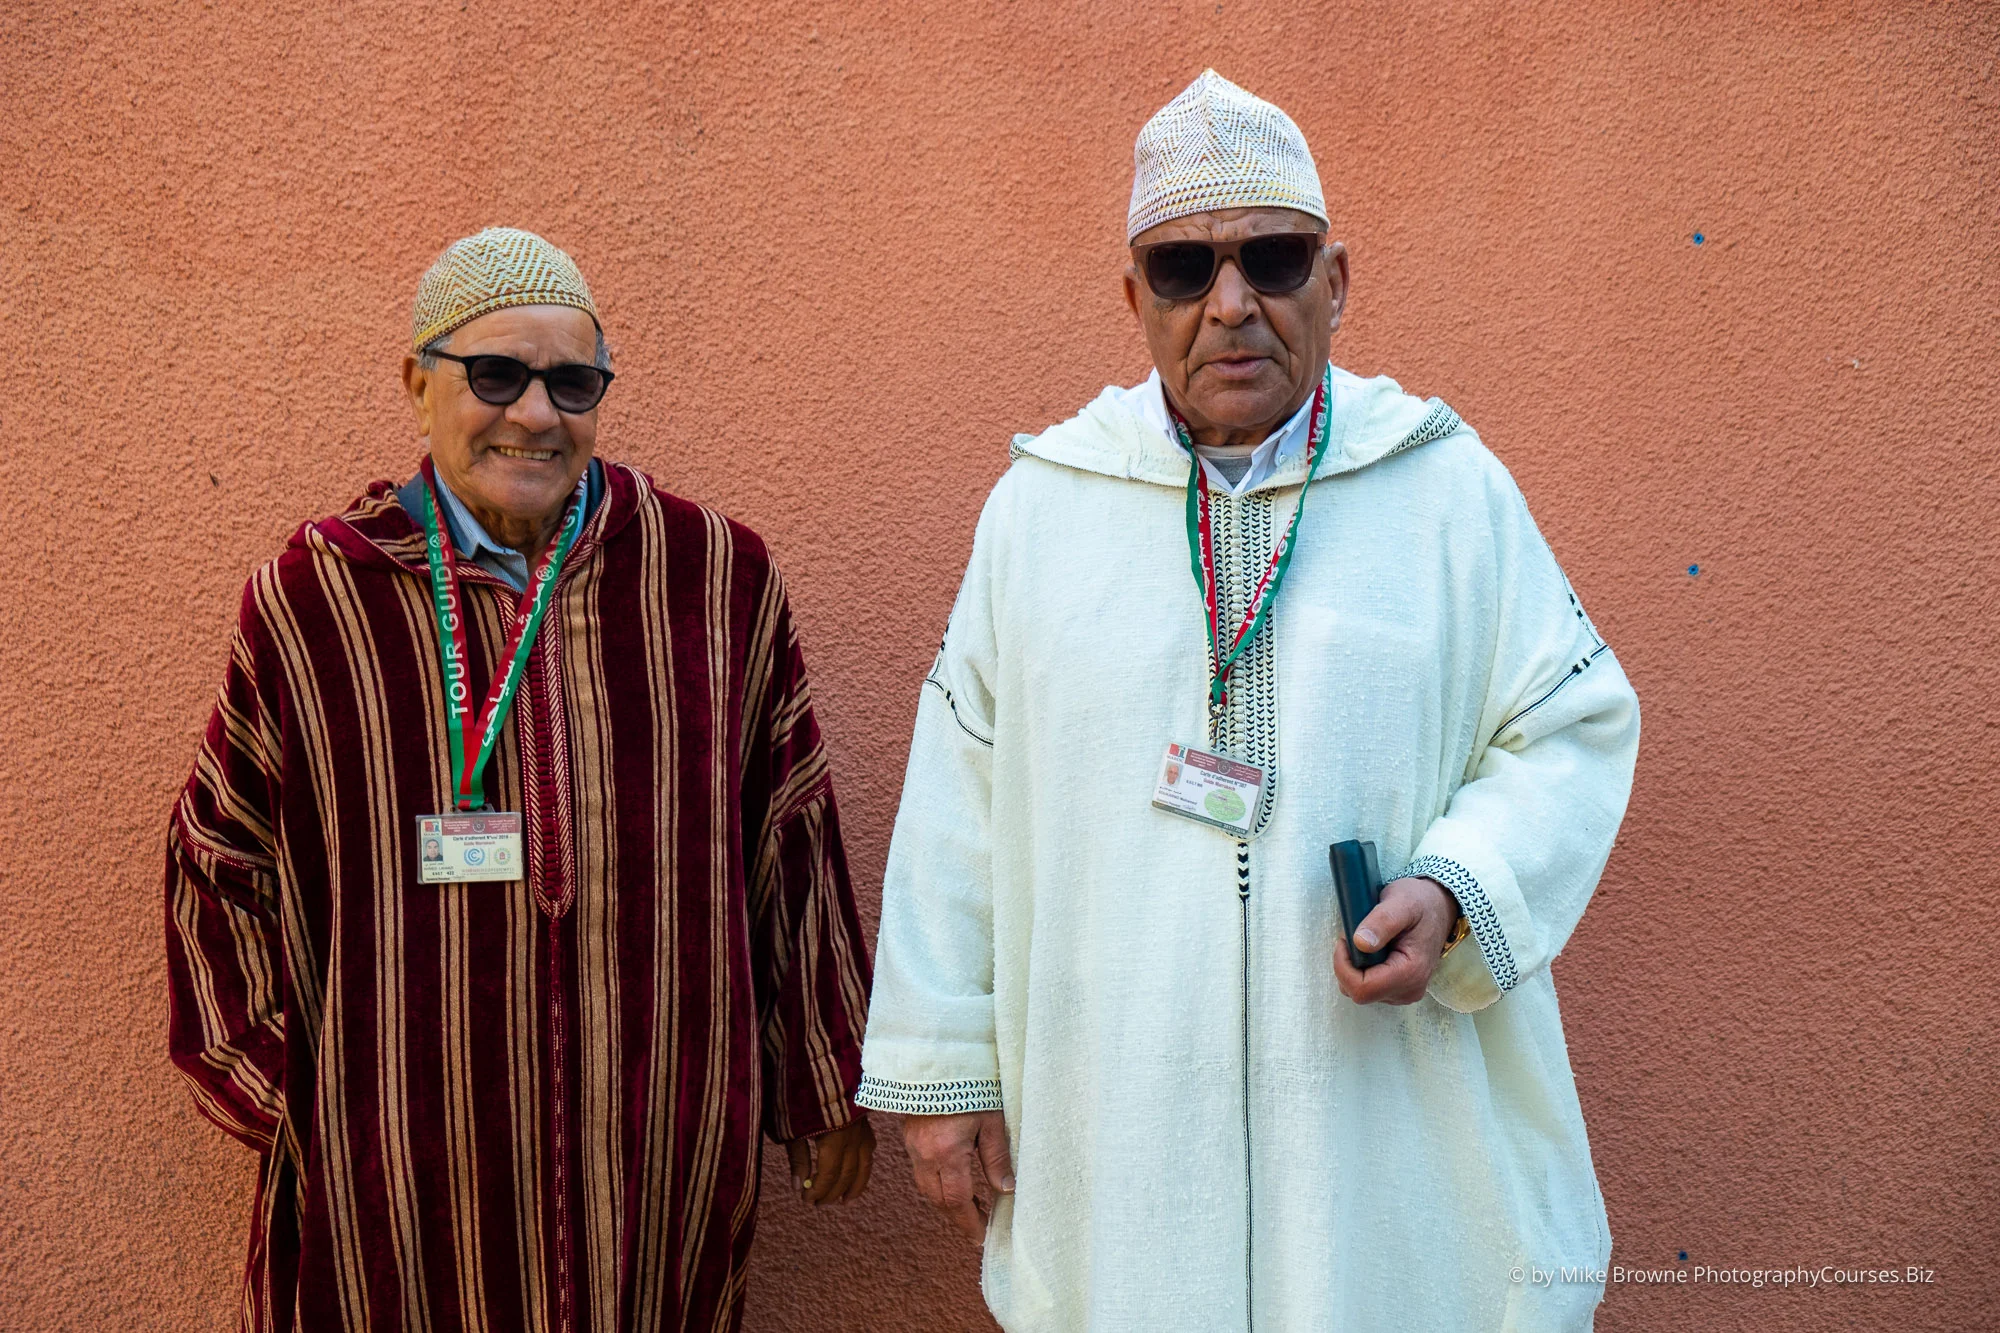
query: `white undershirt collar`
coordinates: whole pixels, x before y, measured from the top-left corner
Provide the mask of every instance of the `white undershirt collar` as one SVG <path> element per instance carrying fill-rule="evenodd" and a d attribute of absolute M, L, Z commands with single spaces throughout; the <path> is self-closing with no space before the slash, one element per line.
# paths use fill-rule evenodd
<path fill-rule="evenodd" d="M 1266 482 L 1284 462 L 1306 449 L 1312 405 L 1311 397 L 1286 423 L 1252 450 L 1248 469 L 1234 483 L 1210 461 L 1215 457 L 1235 455 L 1240 447 L 1195 446 L 1211 486 L 1238 498 Z M 1161 432 L 1180 449 L 1157 370 L 1153 371 L 1142 384 L 1117 391 L 1121 403 Z"/>

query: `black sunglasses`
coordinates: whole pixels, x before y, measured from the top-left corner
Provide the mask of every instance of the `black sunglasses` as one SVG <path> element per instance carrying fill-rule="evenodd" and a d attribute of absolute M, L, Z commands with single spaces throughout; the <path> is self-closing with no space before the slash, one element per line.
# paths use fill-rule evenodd
<path fill-rule="evenodd" d="M 480 400 L 491 405 L 510 405 L 521 398 L 532 380 L 542 378 L 551 403 L 561 412 L 572 414 L 588 413 L 598 405 L 615 375 L 610 371 L 582 363 L 564 363 L 537 371 L 518 359 L 499 355 L 459 356 L 439 351 L 432 355 L 463 365 L 470 390 Z"/>
<path fill-rule="evenodd" d="M 1256 235 L 1229 243 L 1198 240 L 1170 240 L 1132 247 L 1134 258 L 1151 291 L 1162 300 L 1183 301 L 1199 298 L 1209 291 L 1224 260 L 1234 260 L 1247 284 L 1264 295 L 1284 295 L 1298 290 L 1309 280 L 1325 238 L 1321 232 L 1291 232 Z"/>

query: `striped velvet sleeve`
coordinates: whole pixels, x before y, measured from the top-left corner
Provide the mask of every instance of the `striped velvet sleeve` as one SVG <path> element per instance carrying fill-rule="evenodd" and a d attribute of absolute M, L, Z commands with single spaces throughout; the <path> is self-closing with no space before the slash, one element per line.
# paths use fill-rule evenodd
<path fill-rule="evenodd" d="M 751 895 L 753 940 L 761 1032 L 765 1132 L 778 1142 L 813 1136 L 843 1126 L 858 1114 L 852 1098 L 860 1077 L 860 1053 L 868 1003 L 869 965 L 846 863 L 825 749 L 816 722 L 799 641 L 779 581 L 773 576 L 766 609 L 768 676 L 747 729 L 753 740 L 744 792 L 758 808 L 746 810 L 745 831 L 756 830 Z"/>
<path fill-rule="evenodd" d="M 248 597 L 245 620 L 232 641 L 229 665 L 192 772 L 171 816 L 167 841 L 165 901 L 170 1053 L 202 1113 L 231 1135 L 262 1152 L 272 1148 L 284 1115 L 284 1023 L 273 829 L 280 741 L 270 700 L 260 691 L 248 630 Z"/>

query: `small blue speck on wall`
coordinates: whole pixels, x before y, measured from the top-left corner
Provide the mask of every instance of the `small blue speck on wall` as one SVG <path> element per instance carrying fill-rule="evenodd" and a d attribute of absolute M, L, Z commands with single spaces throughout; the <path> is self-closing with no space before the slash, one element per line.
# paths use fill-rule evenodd
<path fill-rule="evenodd" d="M 1688 1260 L 1688 1253 L 1684 1250 L 1678 1251 L 1678 1261 L 1685 1262 Z"/>
<path fill-rule="evenodd" d="M 1701 232 L 1695 232 L 1692 236 L 1693 245 L 1700 246 L 1704 244 L 1705 240 L 1705 235 Z"/>
<path fill-rule="evenodd" d="M 1701 567 L 1697 564 L 1690 564 L 1687 568 L 1687 574 L 1691 577 L 1698 576 Z"/>

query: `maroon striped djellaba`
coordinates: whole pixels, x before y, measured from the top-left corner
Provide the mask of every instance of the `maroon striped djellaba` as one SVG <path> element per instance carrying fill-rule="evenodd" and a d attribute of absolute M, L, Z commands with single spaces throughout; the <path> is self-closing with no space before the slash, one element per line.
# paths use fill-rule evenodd
<path fill-rule="evenodd" d="M 565 566 L 487 782 L 494 806 L 524 813 L 528 879 L 512 883 L 420 885 L 414 819 L 450 808 L 451 766 L 422 529 L 380 482 L 342 516 L 305 525 L 247 585 L 222 691 L 170 828 L 165 881 L 172 1054 L 204 1114 L 263 1155 L 241 1310 L 246 1330 L 724 1330 L 738 1328 L 758 1189 L 759 1131 L 787 1141 L 851 1121 L 870 977 L 799 643 L 776 567 L 754 533 L 610 464 L 602 497 Z M 483 699 L 517 595 L 498 578 L 462 563 L 473 700 Z"/>

